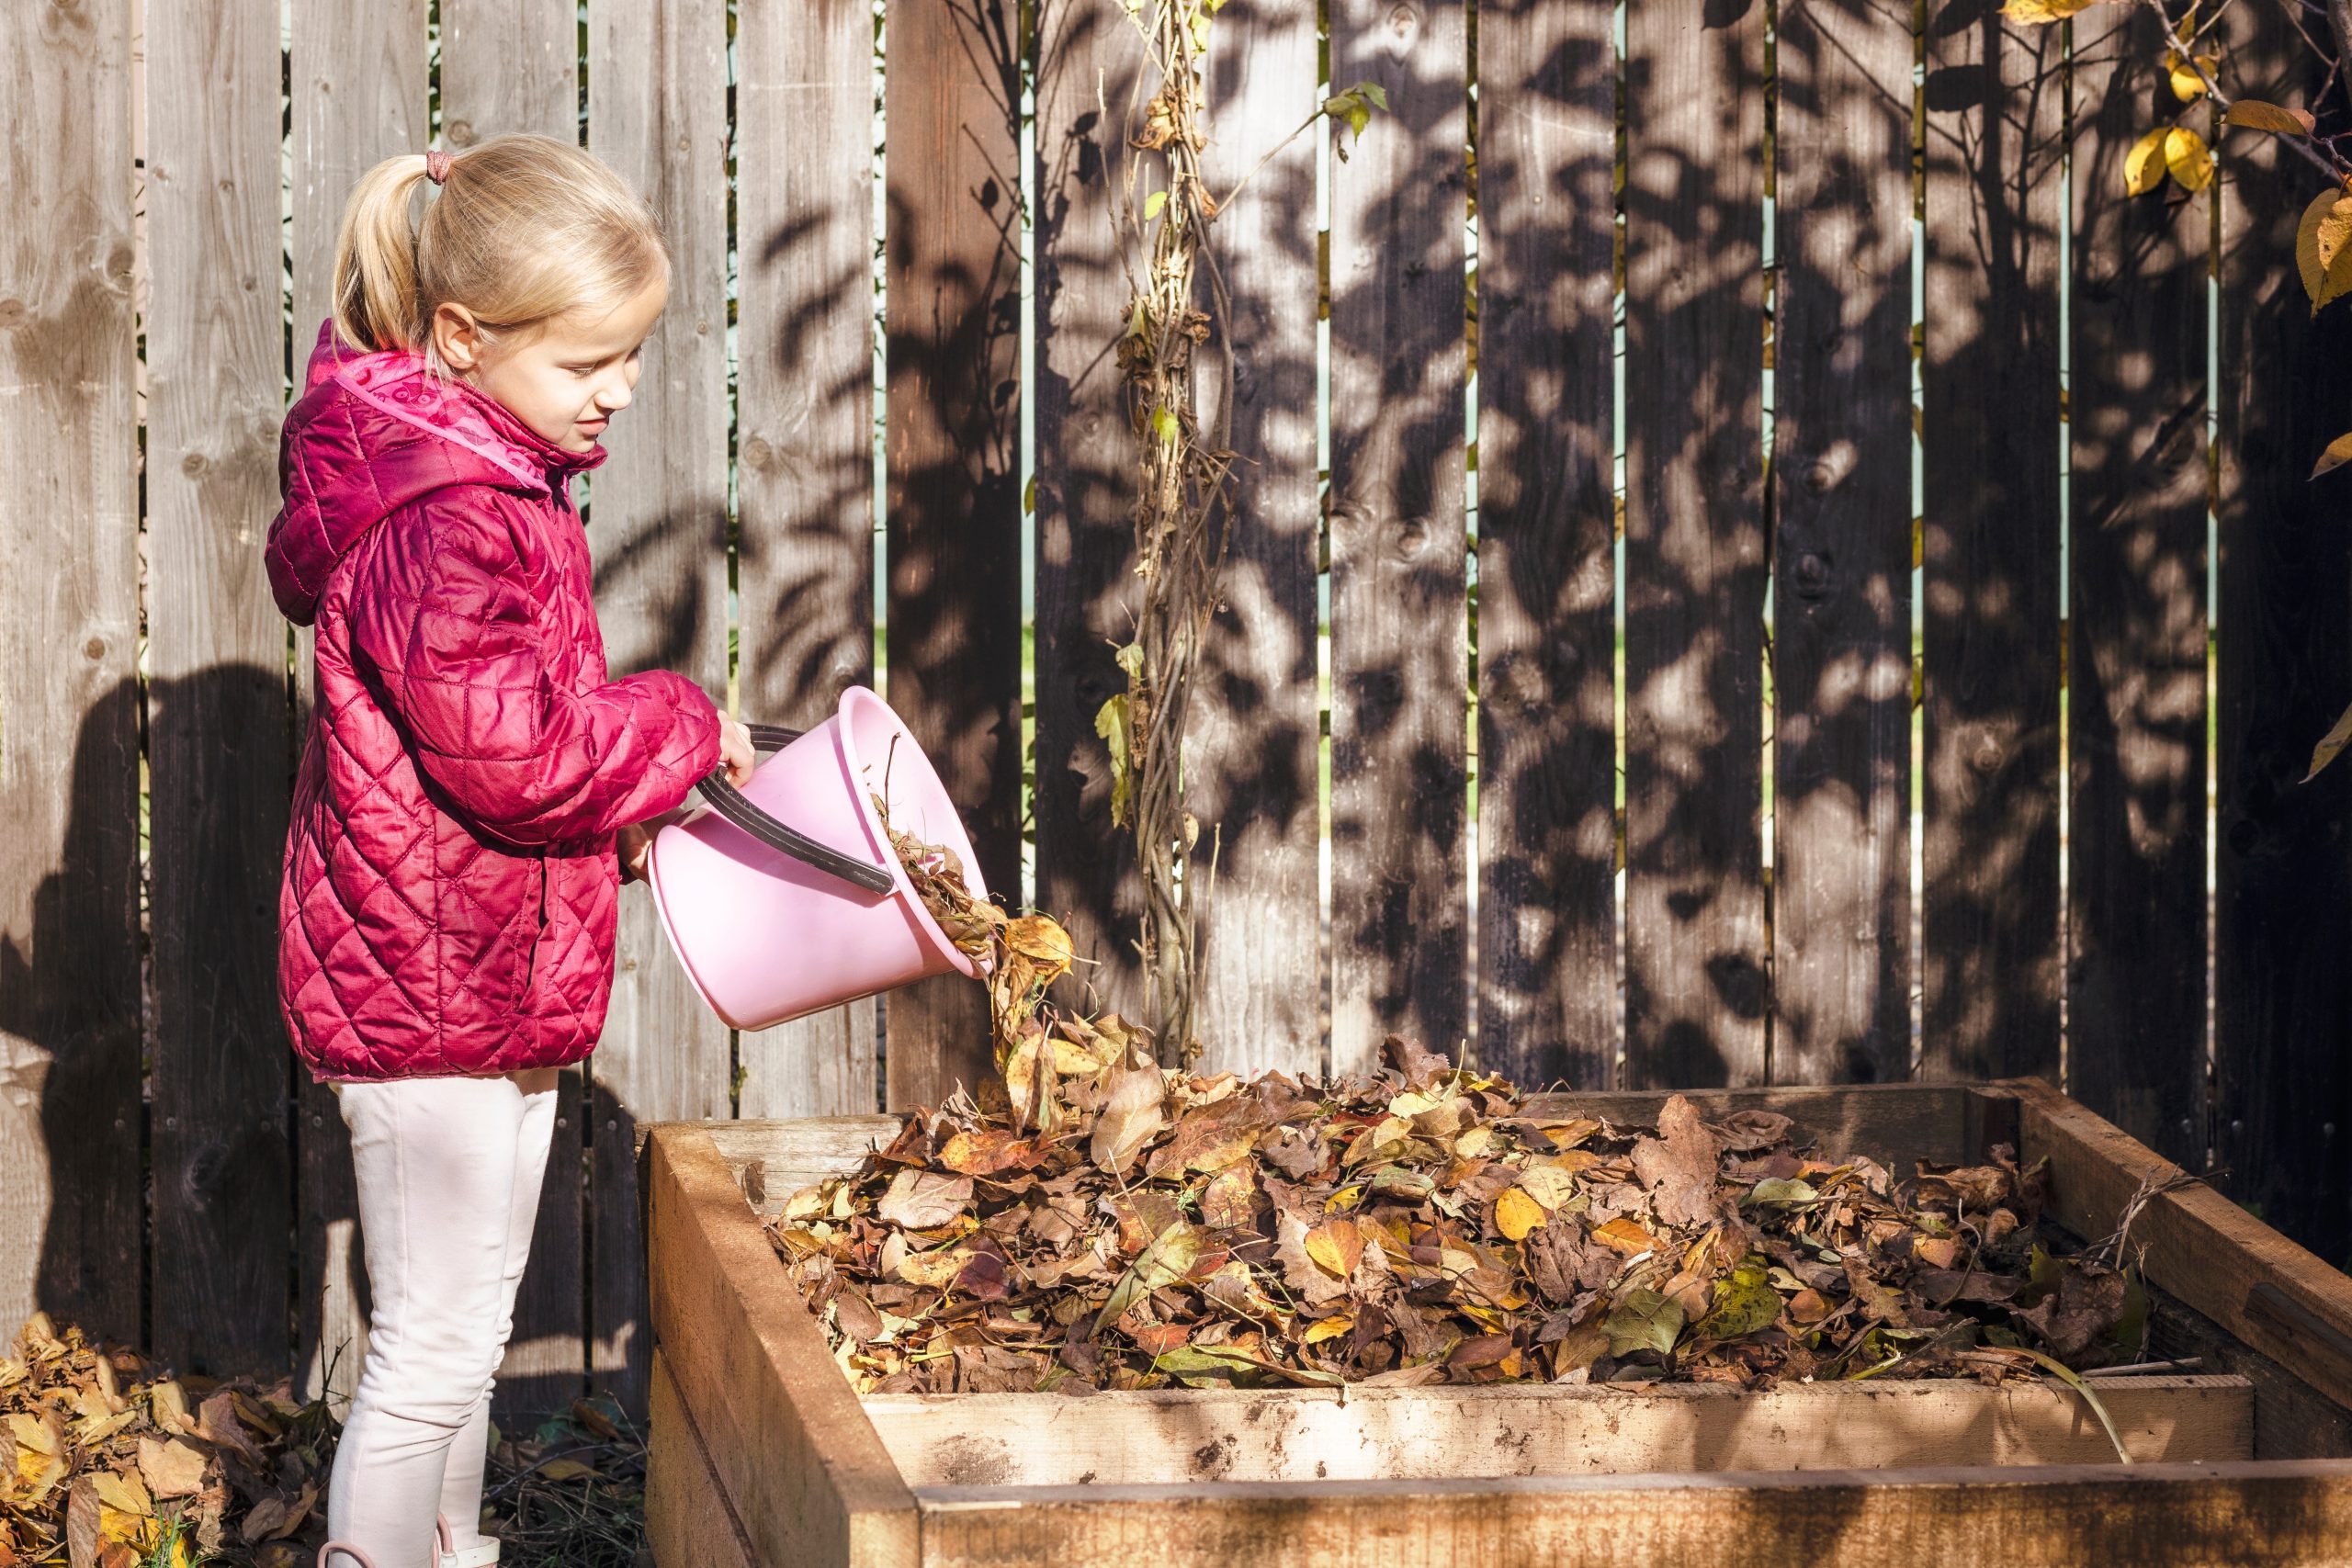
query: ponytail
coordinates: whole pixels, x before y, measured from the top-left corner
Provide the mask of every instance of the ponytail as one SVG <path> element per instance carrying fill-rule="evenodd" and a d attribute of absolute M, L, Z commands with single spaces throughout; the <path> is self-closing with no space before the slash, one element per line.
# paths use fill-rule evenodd
<path fill-rule="evenodd" d="M 369 352 L 414 347 L 421 334 L 417 232 L 409 214 L 417 190 L 428 178 L 426 155 L 408 154 L 387 158 L 374 166 L 352 190 L 338 232 L 333 268 L 334 325 L 338 335 L 351 347 Z"/>

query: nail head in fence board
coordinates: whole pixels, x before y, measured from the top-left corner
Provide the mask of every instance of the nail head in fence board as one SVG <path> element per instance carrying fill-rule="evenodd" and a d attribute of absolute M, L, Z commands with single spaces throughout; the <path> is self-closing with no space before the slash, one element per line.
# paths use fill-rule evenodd
<path fill-rule="evenodd" d="M 1019 28 L 1012 0 L 972 0 L 972 4 L 899 6 L 886 32 L 888 178 L 888 698 L 930 756 L 967 825 L 987 886 L 1011 895 L 1019 887 L 1021 746 L 1018 423 Z M 989 1067 L 983 989 L 953 974 L 896 992 L 888 1008 L 887 1090 L 889 1104 L 935 1103 L 957 1083 L 975 1084 Z"/>
<path fill-rule="evenodd" d="M 1911 175 L 1909 97 L 1892 87 L 1908 79 L 1914 50 L 1908 7 L 1794 0 L 1779 16 L 1777 153 L 1780 268 L 1775 305 L 1774 633 L 1773 1081 L 1883 1081 L 1910 1074 Z"/>
<path fill-rule="evenodd" d="M 2201 1169 L 2208 1140 L 2205 1080 L 2206 656 L 2208 196 L 2127 195 L 2123 164 L 2156 94 L 2170 98 L 2161 18 L 2135 6 L 2091 15 L 2074 27 L 2073 242 L 2069 681 L 2068 1091 L 2082 1103 L 2171 1157 Z"/>
<path fill-rule="evenodd" d="M 2063 152 L 2062 34 L 2055 28 L 2015 28 L 1976 0 L 1934 0 L 1927 20 L 1925 356 L 1923 368 L 1925 794 L 1922 966 L 1925 1076 L 1977 1079 L 2058 1069 L 2057 780 L 2059 674 L 2059 233 Z"/>
<path fill-rule="evenodd" d="M 1600 0 L 1489 0 L 1479 8 L 1479 410 L 1478 640 L 1479 1065 L 1524 1083 L 1605 1089 L 1614 1081 L 1620 1022 L 1616 990 L 1613 387 L 1612 350 L 1615 70 L 1611 6 Z"/>
<path fill-rule="evenodd" d="M 40 1305 L 127 1344 L 141 1337 L 142 1186 L 135 1147 L 141 1113 L 141 983 L 139 939 L 138 446 L 134 393 L 131 72 L 123 0 L 91 0 L 72 12 L 16 5 L 0 16 L 0 115 L 12 129 L 0 155 L 0 180 L 22 213 L 38 212 L 0 254 L 0 464 L 11 498 L 0 510 L 0 550 L 14 568 L 7 610 L 0 622 L 0 1321 L 17 1323 Z"/>
<path fill-rule="evenodd" d="M 738 22 L 737 149 L 740 286 L 738 450 L 741 710 L 747 718 L 807 729 L 831 716 L 845 686 L 872 684 L 874 481 L 872 410 L 873 9 L 862 0 L 801 0 L 741 7 Z M 738 1038 L 742 1115 L 810 1116 L 870 1111 L 878 1104 L 876 1005 L 869 999 Z"/>
<path fill-rule="evenodd" d="M 1125 328 L 1132 293 L 1120 257 L 1131 153 L 1126 140 L 1145 51 L 1132 23 L 1098 0 L 1052 0 L 1038 10 L 1035 325 L 1037 333 L 1035 799 L 1037 900 L 1066 924 L 1085 967 L 1071 989 L 1085 1002 L 1148 1021 L 1148 991 L 1135 951 L 1144 903 L 1131 829 L 1113 826 L 1108 749 L 1094 728 L 1100 706 L 1125 686 L 1113 652 L 1135 635 L 1133 499 L 1138 454 L 1113 345 Z"/>
<path fill-rule="evenodd" d="M 1660 1086 L 1759 1082 L 1766 1077 L 1766 1021 L 1770 1004 L 1760 845 L 1763 626 L 1766 578 L 1761 457 L 1762 8 L 1675 1 L 1630 7 L 1626 26 L 1626 440 L 1625 558 L 1627 1083 Z"/>
<path fill-rule="evenodd" d="M 2285 265 L 2302 209 L 2320 186 L 2317 175 L 2273 138 L 2235 130 L 2222 141 L 2218 406 L 2220 559 L 2216 948 L 2215 1156 L 2226 1190 L 2327 1260 L 2352 1258 L 2352 1060 L 2342 1047 L 2352 1027 L 2352 863 L 2345 853 L 2345 824 L 2352 818 L 2352 765 L 2341 761 L 2312 784 L 2301 784 L 2312 745 L 2352 698 L 2352 536 L 2344 528 L 2352 469 L 2309 482 L 2310 467 L 2352 410 L 2352 314 L 2339 307 L 2312 316 L 2295 272 Z M 2245 94 L 2271 102 L 2302 104 L 2324 78 L 2290 16 L 2273 7 L 2233 7 L 2224 19 L 2229 58 Z"/>
<path fill-rule="evenodd" d="M 149 14 L 147 215 L 153 284 L 147 321 L 151 854 L 155 1033 L 152 1055 L 153 1349 L 173 1365 L 199 1373 L 276 1372 L 285 1366 L 292 1168 L 286 1118 L 293 1070 L 276 1000 L 277 876 L 288 812 L 286 634 L 262 568 L 258 528 L 274 511 L 284 342 L 279 299 L 279 46 L 276 9 L 248 2 L 214 7 L 156 6 Z"/>
<path fill-rule="evenodd" d="M 332 312 L 332 257 L 343 208 L 352 186 L 381 158 L 424 151 L 427 144 L 426 6 L 423 0 L 368 0 L 364 3 L 294 6 L 291 17 L 293 368 L 297 393 L 319 326 Z M 297 1369 L 305 1394 L 348 1398 L 357 1381 L 366 1341 L 365 1286 L 352 1160 L 336 1096 L 297 1067 Z M 296 751 L 307 741 L 313 674 L 311 637 L 306 628 L 297 633 L 294 673 Z"/>
<path fill-rule="evenodd" d="M 1385 1033 L 1397 1030 L 1446 1055 L 1454 1053 L 1467 1030 L 1465 878 L 1467 846 L 1464 448 L 1466 48 L 1463 0 L 1334 0 L 1329 8 L 1329 64 L 1334 82 L 1377 82 L 1389 100 L 1360 140 L 1346 130 L 1351 158 L 1330 163 L 1330 520 L 1332 721 L 1331 1071 L 1344 1075 L 1374 1067 Z"/>
<path fill-rule="evenodd" d="M 1315 418 L 1317 347 L 1317 133 L 1310 128 L 1251 176 L 1249 172 L 1310 118 L 1317 106 L 1317 31 L 1313 11 L 1268 0 L 1228 0 L 1212 23 L 1203 176 L 1220 202 L 1248 177 L 1238 197 L 1216 217 L 1210 243 L 1230 297 L 1220 336 L 1233 353 L 1234 528 L 1226 567 L 1226 599 L 1202 649 L 1186 742 L 1186 790 L 1203 829 L 1194 863 L 1201 885 L 1199 1070 L 1321 1075 L 1317 638 L 1317 584 L 1320 514 Z M 1212 344 L 1200 356 L 1204 418 L 1214 414 Z"/>
<path fill-rule="evenodd" d="M 668 308 L 643 347 L 633 402 L 614 420 L 606 443 L 612 456 L 593 479 L 588 521 L 599 613 L 614 674 L 663 668 L 683 673 L 723 704 L 728 690 L 728 219 L 727 19 L 725 0 L 590 0 L 589 147 L 654 208 L 671 254 Z M 696 993 L 663 933 L 648 888 L 622 888 L 615 989 L 605 1033 L 590 1062 L 591 1382 L 634 1413 L 646 1407 L 650 1337 L 646 1319 L 636 1143 L 639 1122 L 727 1115 L 732 1069 L 729 1032 Z"/>

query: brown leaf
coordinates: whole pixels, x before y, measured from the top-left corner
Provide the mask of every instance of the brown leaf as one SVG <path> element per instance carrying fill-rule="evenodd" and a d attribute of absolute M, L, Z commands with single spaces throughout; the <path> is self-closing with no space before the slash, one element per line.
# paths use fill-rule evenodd
<path fill-rule="evenodd" d="M 1453 1064 L 1444 1057 L 1428 1051 L 1418 1043 L 1400 1034 L 1391 1033 L 1383 1042 L 1383 1053 L 1389 1065 L 1401 1072 L 1408 1089 L 1425 1089 L 1453 1070 Z"/>
<path fill-rule="evenodd" d="M 984 1129 L 977 1131 L 956 1133 L 941 1149 L 936 1163 L 954 1172 L 968 1176 L 989 1176 L 1010 1169 L 1027 1168 L 1037 1164 L 1041 1153 L 1035 1141 L 1003 1129 Z"/>
<path fill-rule="evenodd" d="M 934 1172 L 907 1169 L 894 1177 L 886 1193 L 875 1206 L 877 1218 L 910 1230 L 929 1230 L 946 1225 L 967 1211 L 972 1201 L 973 1184 L 969 1178 L 944 1176 Z"/>
<path fill-rule="evenodd" d="M 136 1443 L 137 1463 L 150 1491 L 157 1497 L 175 1497 L 192 1495 L 203 1488 L 209 1457 L 192 1444 L 176 1438 L 162 1441 L 141 1436 Z"/>
<path fill-rule="evenodd" d="M 1714 1185 L 1721 1149 L 1717 1138 L 1701 1121 L 1697 1110 L 1685 1096 L 1672 1095 L 1659 1113 L 1658 1137 L 1637 1139 L 1631 1157 L 1635 1176 L 1649 1192 L 1657 1216 L 1669 1224 L 1704 1224 L 1714 1218 L 1722 1205 Z"/>
<path fill-rule="evenodd" d="M 2064 1269 L 2058 1288 L 2030 1308 L 2014 1309 L 2015 1315 L 2030 1325 L 2060 1360 L 2079 1357 L 2113 1327 L 2122 1313 L 2127 1282 L 2120 1273 L 2069 1264 Z"/>
<path fill-rule="evenodd" d="M 1096 1122 L 1088 1151 L 1096 1166 L 1114 1175 L 1121 1174 L 1137 1153 L 1166 1126 L 1164 1078 L 1159 1067 L 1148 1066 L 1113 1072 L 1110 1078 L 1108 1100 Z"/>
<path fill-rule="evenodd" d="M 2286 107 L 2256 99 L 2241 98 L 2233 102 L 2224 116 L 2225 124 L 2277 134 L 2310 136 L 2315 130 L 2315 119 L 2309 111 Z"/>
<path fill-rule="evenodd" d="M 1734 1152 L 1750 1154 L 1774 1147 L 1788 1136 L 1792 1126 L 1792 1119 L 1784 1114 L 1758 1109 L 1743 1109 L 1731 1113 L 1715 1126 L 1724 1149 Z"/>

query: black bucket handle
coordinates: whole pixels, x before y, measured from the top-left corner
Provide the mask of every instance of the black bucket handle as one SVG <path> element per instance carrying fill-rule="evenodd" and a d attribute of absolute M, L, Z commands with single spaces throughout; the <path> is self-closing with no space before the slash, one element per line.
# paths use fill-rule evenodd
<path fill-rule="evenodd" d="M 760 842 L 782 853 L 880 896 L 895 892 L 898 882 L 889 870 L 853 857 L 804 835 L 761 809 L 728 780 L 723 764 L 700 782 L 697 787 L 713 811 Z M 802 731 L 779 727 L 752 724 L 745 726 L 756 749 L 773 751 L 801 737 Z"/>

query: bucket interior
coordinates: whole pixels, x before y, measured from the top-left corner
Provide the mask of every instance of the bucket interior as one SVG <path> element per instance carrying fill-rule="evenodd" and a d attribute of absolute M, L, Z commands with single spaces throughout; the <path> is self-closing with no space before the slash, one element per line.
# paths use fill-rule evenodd
<path fill-rule="evenodd" d="M 854 686 L 844 693 L 837 716 L 841 752 L 855 803 L 879 860 L 889 866 L 899 884 L 901 900 L 930 938 L 966 975 L 978 976 L 978 965 L 950 941 L 922 904 L 897 862 L 872 797 L 880 793 L 889 803 L 891 826 L 927 843 L 941 845 L 958 857 L 967 886 L 977 898 L 989 896 L 966 829 L 935 770 L 893 710 L 869 690 Z"/>

